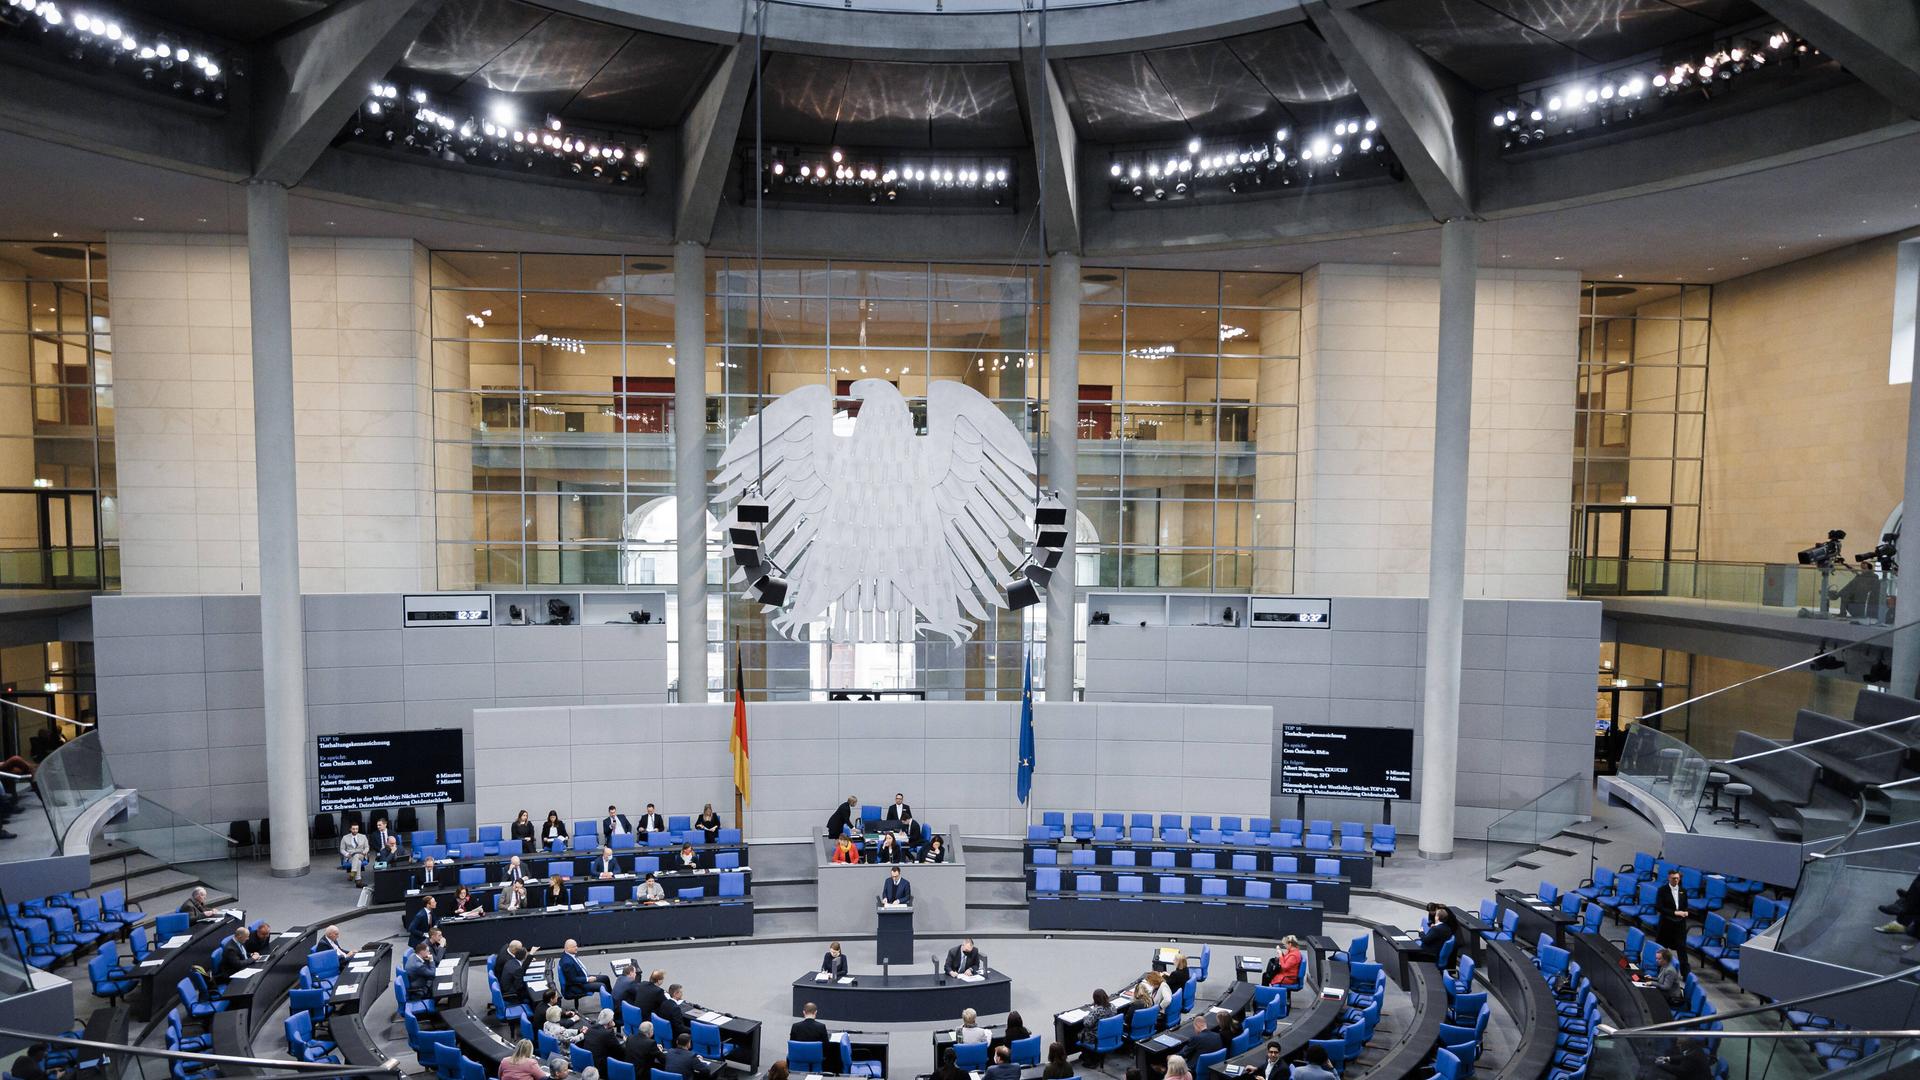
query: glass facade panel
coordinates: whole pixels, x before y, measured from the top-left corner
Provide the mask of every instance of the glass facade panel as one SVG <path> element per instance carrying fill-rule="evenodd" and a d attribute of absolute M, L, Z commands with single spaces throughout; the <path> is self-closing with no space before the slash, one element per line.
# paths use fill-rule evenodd
<path fill-rule="evenodd" d="M 111 378 L 112 337 L 106 302 L 106 252 L 102 245 L 0 243 L 0 588 L 118 588 Z"/>
<path fill-rule="evenodd" d="M 670 262 L 665 256 L 561 256 L 442 252 L 433 257 L 435 416 L 441 585 L 448 588 L 567 584 L 594 588 L 673 581 L 673 328 Z M 1291 589 L 1299 328 L 1297 275 L 1100 269 L 1084 271 L 1078 425 L 1080 448 L 1079 587 L 1118 587 L 1285 591 Z M 894 382 L 922 418 L 929 379 L 958 379 L 989 397 L 1033 444 L 1045 470 L 1046 326 L 1038 272 L 1025 266 L 770 260 L 760 282 L 752 260 L 714 258 L 708 264 L 705 430 L 727 436 L 769 398 L 810 384 L 830 387 L 842 411 L 852 412 L 851 382 L 868 377 Z M 997 611 L 964 647 L 922 642 L 911 652 L 829 643 L 825 624 L 807 628 L 797 643 L 772 632 L 759 605 L 716 594 L 707 632 L 717 651 L 736 643 L 800 680 L 799 695 L 830 686 L 915 686 L 957 697 L 1017 693 L 1023 641 L 1041 664 L 1043 613 Z M 717 544 L 709 544 L 709 580 L 719 584 L 724 568 Z M 732 654 L 716 651 L 711 688 L 717 691 Z"/>

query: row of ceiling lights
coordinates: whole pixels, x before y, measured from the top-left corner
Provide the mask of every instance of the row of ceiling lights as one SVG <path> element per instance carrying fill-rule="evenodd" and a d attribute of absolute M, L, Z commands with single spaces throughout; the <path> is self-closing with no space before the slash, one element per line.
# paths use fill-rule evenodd
<path fill-rule="evenodd" d="M 1581 81 L 1527 89 L 1491 116 L 1492 127 L 1502 133 L 1505 150 L 1538 145 L 1550 139 L 1641 118 L 1650 107 L 1711 98 L 1742 77 L 1765 71 L 1793 71 L 1810 61 L 1826 59 L 1808 41 L 1784 29 L 1774 28 L 1764 35 L 1740 36 L 1708 49 L 1698 56 L 1673 63 L 1642 62 L 1626 65 Z"/>
<path fill-rule="evenodd" d="M 224 104 L 226 88 L 225 68 L 210 49 L 187 42 L 178 35 L 136 26 L 118 15 L 91 10 L 65 9 L 52 0 L 5 0 L 0 6 L 0 29 L 57 53 L 62 59 L 124 76 L 155 88 L 209 104 Z"/>
<path fill-rule="evenodd" d="M 1115 152 L 1109 166 L 1109 186 L 1116 195 L 1130 195 L 1136 200 L 1178 198 L 1207 191 L 1244 192 L 1268 186 L 1287 186 L 1298 180 L 1345 176 L 1357 161 L 1368 174 L 1394 165 L 1374 118 L 1368 117 L 1337 121 L 1331 128 L 1297 138 L 1289 128 L 1279 128 L 1272 137 L 1230 141 L 1190 139 L 1183 149 Z"/>
<path fill-rule="evenodd" d="M 829 201 L 900 202 L 904 197 L 914 202 L 1005 206 L 1013 191 L 1014 163 L 1010 157 L 915 157 L 835 148 L 815 150 L 776 146 L 767 148 L 762 179 L 763 195 Z"/>
<path fill-rule="evenodd" d="M 457 103 L 436 107 L 425 90 L 416 87 L 404 93 L 391 82 L 376 82 L 343 135 L 345 139 L 428 154 L 448 160 L 520 169 L 565 178 L 627 184 L 643 173 L 648 159 L 644 141 L 636 146 L 623 137 L 571 129 L 552 114 L 539 124 L 522 123 L 517 106 L 508 97 L 495 98 L 480 115 Z"/>

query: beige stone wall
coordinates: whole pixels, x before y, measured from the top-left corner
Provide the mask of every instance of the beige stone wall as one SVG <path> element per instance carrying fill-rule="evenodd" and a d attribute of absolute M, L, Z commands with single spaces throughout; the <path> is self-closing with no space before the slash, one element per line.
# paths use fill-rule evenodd
<path fill-rule="evenodd" d="M 126 593 L 258 591 L 247 260 L 244 236 L 108 235 L 114 319 L 123 587 Z M 295 411 L 303 591 L 380 592 L 434 588 L 433 421 L 422 255 L 409 240 L 294 238 L 291 250 Z"/>
<path fill-rule="evenodd" d="M 1791 561 L 1793 553 L 1824 538 L 1828 528 L 1848 531 L 1848 551 L 1865 550 L 1901 496 L 1908 387 L 1888 385 L 1896 238 L 1885 236 L 1717 285 L 1713 295 L 1701 558 L 1730 561 Z"/>
<path fill-rule="evenodd" d="M 18 279 L 26 277 L 25 268 L 16 263 L 0 260 L 0 487 L 31 489 L 35 474 L 34 422 L 31 359 L 34 342 L 25 333 L 30 327 L 26 286 Z M 15 549 L 36 547 L 40 540 L 35 496 L 28 493 L 0 494 L 0 548 Z"/>
<path fill-rule="evenodd" d="M 1342 595 L 1425 595 L 1427 586 L 1439 286 L 1435 268 L 1327 264 L 1308 272 L 1302 322 L 1300 470 L 1296 539 L 1299 565 L 1296 592 Z M 1559 598 L 1565 595 L 1567 510 L 1571 479 L 1579 278 L 1572 272 L 1482 271 L 1477 290 L 1466 593 L 1471 598 Z"/>

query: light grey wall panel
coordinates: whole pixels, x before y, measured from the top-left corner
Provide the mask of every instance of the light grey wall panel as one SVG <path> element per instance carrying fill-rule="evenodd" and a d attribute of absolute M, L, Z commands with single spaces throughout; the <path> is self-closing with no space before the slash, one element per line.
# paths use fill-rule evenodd
<path fill-rule="evenodd" d="M 586 700 L 586 692 L 653 705 L 666 700 L 665 626 L 477 627 L 402 628 L 402 598 L 394 594 L 305 596 L 308 722 L 309 733 L 445 728 L 473 731 L 473 710 L 519 701 L 568 706 Z M 259 753 L 264 740 L 257 596 L 122 596 L 95 598 L 93 611 L 102 739 L 117 780 L 141 788 L 148 797 L 190 816 L 257 820 L 268 812 Z M 542 743 L 542 729 L 529 726 L 510 744 L 522 753 Z M 475 807 L 467 804 L 448 808 L 451 824 L 473 824 Z M 578 794 L 565 784 L 528 780 L 526 788 Z M 310 803 L 317 805 L 311 754 L 307 761 Z M 474 769 L 474 742 L 468 741 L 467 766 Z M 571 814 L 570 801 L 556 806 Z"/>

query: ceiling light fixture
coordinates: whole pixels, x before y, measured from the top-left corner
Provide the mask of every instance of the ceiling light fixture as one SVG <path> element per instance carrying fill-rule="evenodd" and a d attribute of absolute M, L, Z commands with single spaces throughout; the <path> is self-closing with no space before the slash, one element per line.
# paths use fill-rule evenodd
<path fill-rule="evenodd" d="M 431 156 L 440 162 L 512 169 L 555 177 L 624 185 L 643 178 L 648 156 L 644 141 L 612 132 L 571 129 L 559 117 L 549 115 L 540 126 L 523 126 L 515 99 L 502 94 L 491 98 L 481 107 L 455 102 L 436 104 L 427 90 L 413 86 L 403 96 L 398 85 L 378 80 L 344 132 L 347 141 Z"/>
<path fill-rule="evenodd" d="M 61 62 L 105 75 L 115 75 L 134 83 L 206 105 L 224 108 L 227 87 L 223 68 L 211 49 L 185 43 L 177 32 L 137 24 L 97 10 L 66 12 L 53 0 L 5 0 L 0 5 L 0 38 L 10 38 Z"/>

